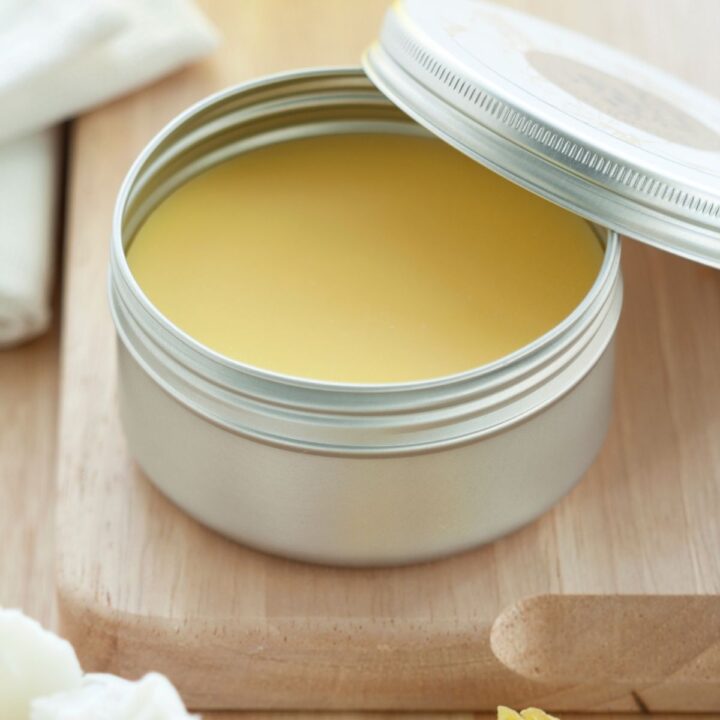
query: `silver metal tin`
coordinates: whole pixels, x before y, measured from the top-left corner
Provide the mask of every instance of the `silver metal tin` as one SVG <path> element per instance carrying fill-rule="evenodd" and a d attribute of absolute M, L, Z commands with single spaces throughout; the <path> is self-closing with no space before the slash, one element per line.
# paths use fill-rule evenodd
<path fill-rule="evenodd" d="M 608 231 L 600 274 L 586 298 L 565 321 L 530 345 L 494 363 L 463 373 L 421 382 L 368 385 L 329 383 L 290 377 L 247 366 L 214 353 L 174 326 L 147 299 L 130 272 L 124 251 L 144 218 L 177 186 L 201 170 L 254 147 L 312 135 L 350 132 L 427 133 L 377 91 L 360 69 L 323 69 L 279 75 L 233 88 L 198 103 L 164 128 L 137 159 L 122 186 L 115 211 L 110 269 L 110 300 L 118 337 L 119 398 L 122 420 L 132 454 L 158 488 L 195 518 L 230 537 L 274 553 L 322 563 L 372 565 L 424 560 L 480 544 L 527 523 L 551 506 L 579 480 L 602 444 L 609 419 L 613 376 L 613 338 L 622 300 L 618 237 Z"/>
<path fill-rule="evenodd" d="M 388 9 L 379 39 L 366 54 L 363 63 L 367 74 L 381 91 L 433 133 L 510 180 L 582 216 L 664 250 L 720 268 L 720 102 L 660 70 L 591 39 L 523 13 L 479 0 L 398 0 Z"/>

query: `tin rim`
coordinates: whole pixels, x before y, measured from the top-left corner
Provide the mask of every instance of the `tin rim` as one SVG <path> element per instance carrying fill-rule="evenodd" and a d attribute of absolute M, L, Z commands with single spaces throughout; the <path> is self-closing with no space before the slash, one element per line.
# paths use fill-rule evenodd
<path fill-rule="evenodd" d="M 267 117 L 287 116 L 287 128 L 303 127 L 292 123 L 293 112 L 309 106 L 331 108 L 342 104 L 378 110 L 377 132 L 419 131 L 419 128 L 371 85 L 361 69 L 344 67 L 303 70 L 273 75 L 221 91 L 193 105 L 163 128 L 139 155 L 122 184 L 114 212 L 109 286 L 111 310 L 121 341 L 158 383 L 184 404 L 219 424 L 254 436 L 307 447 L 347 446 L 337 438 L 328 441 L 327 427 L 351 423 L 358 436 L 350 446 L 371 449 L 455 442 L 468 437 L 463 421 L 471 414 L 477 421 L 498 407 L 508 408 L 532 394 L 525 385 L 540 382 L 554 362 L 558 374 L 571 365 L 590 343 L 595 342 L 593 357 L 574 369 L 572 382 L 564 382 L 563 393 L 589 370 L 612 338 L 619 313 L 622 292 L 619 265 L 620 248 L 617 234 L 608 230 L 603 261 L 595 281 L 579 305 L 558 325 L 531 343 L 495 361 L 458 373 L 418 381 L 368 384 L 335 382 L 291 376 L 242 363 L 217 353 L 179 329 L 158 311 L 132 276 L 125 254 L 128 237 L 126 216 L 140 182 L 147 184 L 175 159 L 172 152 L 189 133 L 200 131 L 198 145 L 234 124 L 247 108 L 259 109 L 254 96 L 260 94 Z M 471 436 L 523 418 L 557 399 L 559 392 L 525 403 L 498 422 L 476 422 Z M 323 131 L 358 132 L 350 111 L 348 127 L 326 126 Z M 429 424 L 446 428 L 446 433 L 419 433 L 412 430 Z M 287 427 L 312 426 L 315 432 L 292 434 Z M 286 416 L 270 430 L 263 419 Z M 391 109 L 399 114 L 389 120 L 386 110 Z M 375 425 L 376 432 L 366 433 L 368 423 Z M 287 102 L 288 88 L 298 92 Z M 393 429 L 392 438 L 386 438 L 388 427 Z M 407 438 L 399 429 L 408 429 Z"/>

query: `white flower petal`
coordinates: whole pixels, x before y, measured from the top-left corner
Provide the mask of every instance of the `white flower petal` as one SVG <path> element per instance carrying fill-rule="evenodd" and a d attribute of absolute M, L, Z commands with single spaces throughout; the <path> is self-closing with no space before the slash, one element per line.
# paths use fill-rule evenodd
<path fill-rule="evenodd" d="M 136 682 L 127 681 L 112 675 L 98 674 L 86 675 L 79 689 L 36 700 L 32 704 L 31 720 L 185 720 L 196 717 L 188 714 L 176 690 L 165 676 L 152 672 Z"/>
<path fill-rule="evenodd" d="M 68 642 L 45 630 L 35 621 L 16 610 L 0 609 L 0 719 L 5 720 L 27 720 L 31 701 L 44 695 L 75 689 L 81 685 L 82 672 L 76 654 Z"/>

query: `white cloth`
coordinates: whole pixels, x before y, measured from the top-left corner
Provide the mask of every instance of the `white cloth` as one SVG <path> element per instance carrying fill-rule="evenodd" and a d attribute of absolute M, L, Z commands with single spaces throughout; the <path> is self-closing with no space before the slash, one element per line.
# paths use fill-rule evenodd
<path fill-rule="evenodd" d="M 0 0 L 0 141 L 39 130 L 147 82 L 209 52 L 217 44 L 215 31 L 190 0 L 35 0 Z"/>
<path fill-rule="evenodd" d="M 39 334 L 47 328 L 50 318 L 50 279 L 56 234 L 57 200 L 59 181 L 60 129 L 56 126 L 0 146 L 0 348 Z"/>
<path fill-rule="evenodd" d="M 216 32 L 190 0 L 0 0 L 0 108 L 0 214 L 0 347 L 31 337 L 46 328 L 48 320 L 48 280 L 54 236 L 54 205 L 59 188 L 57 136 L 47 128 L 78 113 L 157 78 L 211 51 L 217 42 Z"/>

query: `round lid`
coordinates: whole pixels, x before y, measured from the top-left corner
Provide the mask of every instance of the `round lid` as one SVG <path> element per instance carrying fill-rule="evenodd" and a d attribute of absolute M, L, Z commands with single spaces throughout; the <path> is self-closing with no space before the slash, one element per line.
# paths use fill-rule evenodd
<path fill-rule="evenodd" d="M 720 102 L 652 66 L 591 39 L 523 13 L 476 0 L 397 0 L 387 12 L 379 40 L 364 55 L 365 72 L 385 95 L 437 135 L 500 174 L 555 203 L 627 235 L 706 264 L 720 267 Z"/>

